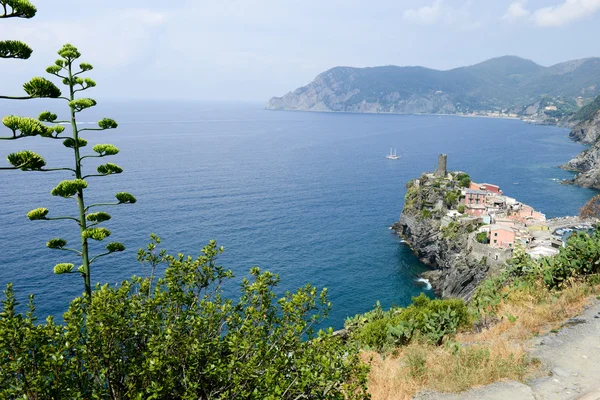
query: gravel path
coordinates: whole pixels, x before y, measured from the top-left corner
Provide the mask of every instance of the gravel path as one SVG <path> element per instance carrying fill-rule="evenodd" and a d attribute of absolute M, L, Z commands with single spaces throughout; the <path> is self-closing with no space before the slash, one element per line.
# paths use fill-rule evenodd
<path fill-rule="evenodd" d="M 530 340 L 530 354 L 542 362 L 542 370 L 547 372 L 546 376 L 538 378 L 524 384 L 512 381 L 497 382 L 487 386 L 470 390 L 459 394 L 443 394 L 432 392 L 421 392 L 413 398 L 420 400 L 457 400 L 461 399 L 470 400 L 570 400 L 600 400 L 600 302 L 595 302 L 592 306 L 588 307 L 580 317 L 569 319 L 557 333 L 550 333 Z"/>

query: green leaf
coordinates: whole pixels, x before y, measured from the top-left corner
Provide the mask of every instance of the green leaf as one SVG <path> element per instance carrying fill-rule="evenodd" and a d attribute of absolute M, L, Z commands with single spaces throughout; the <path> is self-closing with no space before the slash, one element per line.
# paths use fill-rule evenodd
<path fill-rule="evenodd" d="M 6 41 L 0 41 L 0 58 L 28 59 L 32 55 L 32 50 L 29 46 L 22 42 L 13 40 L 8 40 Z"/>
<path fill-rule="evenodd" d="M 106 247 L 108 251 L 112 253 L 115 252 L 121 252 L 125 250 L 125 246 L 121 243 L 117 242 L 111 242 L 113 243 L 109 243 Z"/>
<path fill-rule="evenodd" d="M 76 179 L 74 180 L 65 180 L 59 183 L 51 192 L 52 195 L 67 198 L 71 197 L 78 193 L 78 191 L 82 190 L 87 188 L 87 181 L 80 179 Z"/>
<path fill-rule="evenodd" d="M 119 153 L 119 149 L 115 146 L 110 144 L 98 144 L 93 147 L 93 151 L 97 153 L 102 156 L 115 155 Z"/>
<path fill-rule="evenodd" d="M 53 83 L 48 80 L 44 78 L 38 77 L 33 77 L 29 82 L 24 84 L 23 87 L 26 93 L 30 96 L 34 98 L 57 98 L 61 96 L 61 91 Z"/>
<path fill-rule="evenodd" d="M 125 192 L 120 192 L 115 195 L 115 196 L 119 202 L 119 203 L 126 204 L 133 204 L 137 201 L 135 197 L 129 193 Z"/>
<path fill-rule="evenodd" d="M 58 274 L 71 273 L 74 267 L 74 264 L 68 263 L 61 263 L 54 266 L 54 273 L 58 275 Z"/>
<path fill-rule="evenodd" d="M 86 219 L 91 222 L 98 222 L 98 223 L 110 220 L 112 218 L 111 217 L 108 213 L 104 212 L 98 212 L 94 213 L 91 213 L 86 216 Z"/>
<path fill-rule="evenodd" d="M 97 172 L 101 174 L 109 175 L 112 174 L 119 174 L 123 172 L 123 169 L 117 165 L 112 163 L 106 163 L 106 164 L 98 166 L 97 168 Z"/>
<path fill-rule="evenodd" d="M 46 246 L 51 249 L 62 249 L 67 243 L 67 241 L 61 238 L 54 238 L 47 242 Z"/>
<path fill-rule="evenodd" d="M 118 127 L 118 125 L 114 120 L 106 118 L 104 118 L 99 121 L 98 122 L 99 127 L 103 129 L 113 129 Z"/>
<path fill-rule="evenodd" d="M 46 219 L 46 215 L 48 214 L 49 210 L 46 208 L 37 208 L 33 210 L 32 210 L 27 213 L 27 218 L 30 220 L 41 220 Z"/>
<path fill-rule="evenodd" d="M 29 171 L 38 170 L 45 166 L 46 164 L 42 157 L 36 153 L 27 150 L 14 153 L 8 154 L 7 159 L 12 166 L 20 169 L 24 171 Z"/>
<path fill-rule="evenodd" d="M 87 239 L 91 239 L 99 241 L 103 240 L 111 235 L 111 233 L 108 229 L 104 228 L 87 228 L 89 229 L 85 229 L 82 233 L 82 237 Z"/>

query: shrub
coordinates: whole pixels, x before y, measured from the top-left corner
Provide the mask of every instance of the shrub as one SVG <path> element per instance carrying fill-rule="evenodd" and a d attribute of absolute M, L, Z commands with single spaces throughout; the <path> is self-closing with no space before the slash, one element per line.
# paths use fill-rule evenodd
<path fill-rule="evenodd" d="M 441 344 L 445 337 L 456 333 L 459 328 L 467 326 L 470 322 L 470 315 L 464 302 L 459 299 L 440 299 L 432 300 L 423 294 L 412 298 L 412 304 L 405 308 L 393 308 L 386 312 L 378 313 L 379 318 L 370 320 L 361 325 L 354 325 L 351 330 L 352 340 L 364 348 L 371 349 L 384 352 L 396 346 L 409 344 L 414 337 L 421 337 L 433 344 Z"/>
<path fill-rule="evenodd" d="M 460 192 L 454 191 L 448 191 L 444 196 L 444 202 L 448 208 L 451 208 L 458 204 L 459 196 L 460 198 Z"/>
<path fill-rule="evenodd" d="M 433 212 L 430 210 L 426 208 L 423 208 L 421 211 L 420 215 L 421 219 L 427 219 L 432 217 L 433 216 Z"/>
<path fill-rule="evenodd" d="M 464 173 L 460 173 L 456 175 L 456 179 L 461 187 L 465 187 L 467 188 L 470 186 L 471 180 L 470 176 L 468 174 Z"/>
<path fill-rule="evenodd" d="M 463 214 L 465 213 L 466 208 L 464 204 L 459 204 L 457 208 L 457 211 Z"/>
<path fill-rule="evenodd" d="M 241 280 L 241 296 L 237 300 L 225 298 L 221 283 L 231 279 L 232 273 L 215 263 L 222 250 L 212 241 L 198 258 L 163 255 L 168 265 L 163 277 L 152 286 L 150 278 L 133 278 L 117 286 L 98 286 L 92 299 L 81 297 L 74 300 L 64 317 L 65 325 L 55 325 L 51 318 L 40 324 L 35 321 L 33 303 L 27 315 L 16 314 L 16 301 L 10 287 L 5 291 L 6 297 L 0 317 L 0 398 L 147 399 L 183 398 L 222 399 L 240 398 L 285 399 L 306 398 L 361 399 L 366 397 L 366 375 L 369 369 L 358 359 L 358 349 L 344 344 L 340 338 L 332 335 L 332 330 L 315 332 L 314 325 L 326 317 L 330 305 L 325 294 L 308 285 L 278 299 L 274 293 L 279 281 L 276 275 L 253 268 L 251 272 L 252 278 Z M 140 257 L 153 263 L 162 261 L 141 250 Z"/>
<path fill-rule="evenodd" d="M 483 244 L 487 244 L 489 243 L 489 239 L 487 233 L 488 232 L 480 232 L 476 234 L 476 241 Z"/>

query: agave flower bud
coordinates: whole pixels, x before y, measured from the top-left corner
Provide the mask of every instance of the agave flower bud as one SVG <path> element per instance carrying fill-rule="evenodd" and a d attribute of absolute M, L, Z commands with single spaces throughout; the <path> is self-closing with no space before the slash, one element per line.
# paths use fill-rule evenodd
<path fill-rule="evenodd" d="M 61 96 L 61 92 L 60 89 L 47 79 L 39 77 L 33 77 L 29 82 L 24 84 L 23 87 L 26 93 L 30 96 L 36 98 L 57 98 Z"/>
<path fill-rule="evenodd" d="M 137 202 L 135 201 L 137 201 L 135 197 L 129 193 L 125 192 L 120 192 L 115 195 L 115 196 L 119 202 L 119 203 L 126 204 L 132 204 Z"/>
<path fill-rule="evenodd" d="M 75 146 L 76 141 L 74 139 L 70 138 L 66 138 L 63 142 L 63 145 L 66 147 L 70 148 L 74 148 Z M 78 146 L 76 146 L 80 148 L 86 146 L 88 142 L 84 139 L 82 138 L 78 138 L 77 141 Z"/>
<path fill-rule="evenodd" d="M 94 100 L 89 98 L 81 98 L 69 102 L 69 106 L 75 110 L 77 112 L 81 111 L 85 109 L 90 108 L 96 105 L 98 103 Z"/>
<path fill-rule="evenodd" d="M 106 247 L 108 251 L 112 253 L 115 252 L 121 252 L 125 250 L 125 246 L 121 243 L 117 242 L 110 242 Z"/>
<path fill-rule="evenodd" d="M 54 273 L 57 274 L 71 273 L 74 267 L 74 264 L 68 263 L 61 263 L 54 266 Z"/>
<path fill-rule="evenodd" d="M 94 213 L 91 213 L 86 216 L 86 219 L 91 222 L 98 222 L 98 223 L 110 220 L 112 218 L 111 217 L 108 213 L 104 212 L 98 212 Z"/>
<path fill-rule="evenodd" d="M 97 172 L 101 174 L 109 175 L 112 174 L 119 174 L 123 172 L 123 169 L 117 165 L 113 163 L 106 163 L 106 164 L 98 166 L 97 168 Z"/>
<path fill-rule="evenodd" d="M 24 171 L 38 170 L 45 166 L 46 164 L 43 158 L 38 154 L 28 150 L 8 154 L 7 159 L 11 165 Z"/>
<path fill-rule="evenodd" d="M 99 127 L 103 129 L 112 129 L 117 128 L 118 124 L 113 120 L 108 118 L 104 118 L 99 121 L 98 122 Z"/>
<path fill-rule="evenodd" d="M 108 229 L 104 228 L 88 228 L 82 232 L 82 237 L 99 241 L 103 240 L 111 235 L 111 233 Z"/>
<path fill-rule="evenodd" d="M 76 47 L 70 44 L 65 44 L 58 52 L 59 55 L 65 59 L 69 60 L 73 60 L 78 58 L 82 55 L 81 54 Z"/>
<path fill-rule="evenodd" d="M 44 122 L 53 122 L 58 118 L 57 115 L 48 111 L 44 111 L 38 116 L 38 120 Z"/>
<path fill-rule="evenodd" d="M 98 144 L 93 147 L 93 151 L 97 153 L 102 156 L 114 155 L 118 154 L 119 150 L 116 146 L 109 144 Z"/>
<path fill-rule="evenodd" d="M 29 46 L 22 42 L 13 40 L 9 40 L 5 41 L 0 41 L 0 58 L 5 58 L 28 59 L 31 55 L 33 50 Z"/>
<path fill-rule="evenodd" d="M 65 180 L 59 183 L 51 192 L 52 195 L 67 198 L 71 197 L 78 193 L 78 191 L 87 188 L 87 181 L 80 179 L 73 180 Z"/>
<path fill-rule="evenodd" d="M 46 219 L 46 215 L 48 214 L 49 210 L 46 208 L 37 208 L 33 210 L 32 210 L 27 213 L 27 218 L 30 220 L 41 220 Z"/>
<path fill-rule="evenodd" d="M 46 243 L 46 246 L 51 249 L 62 249 L 67 243 L 67 241 L 61 238 L 55 238 L 53 239 L 52 239 Z"/>

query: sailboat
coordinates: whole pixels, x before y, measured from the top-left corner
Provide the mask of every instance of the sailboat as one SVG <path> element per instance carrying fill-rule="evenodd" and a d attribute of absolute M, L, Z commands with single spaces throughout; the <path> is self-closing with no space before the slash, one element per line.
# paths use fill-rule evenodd
<path fill-rule="evenodd" d="M 401 157 L 396 154 L 396 149 L 394 148 L 392 153 L 392 148 L 390 148 L 390 154 L 386 156 L 387 159 L 396 160 L 400 158 Z"/>

